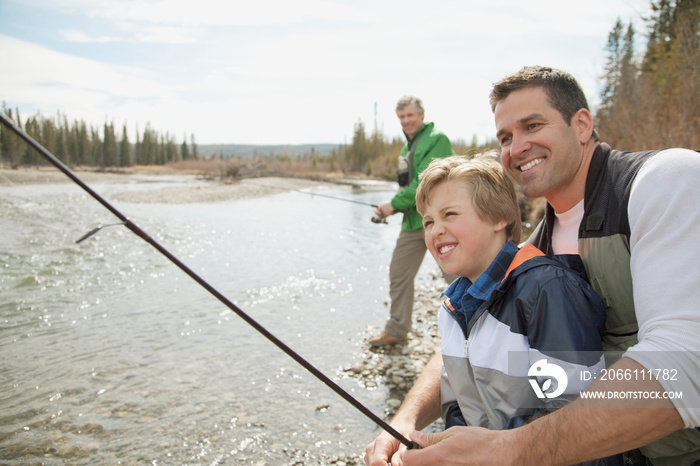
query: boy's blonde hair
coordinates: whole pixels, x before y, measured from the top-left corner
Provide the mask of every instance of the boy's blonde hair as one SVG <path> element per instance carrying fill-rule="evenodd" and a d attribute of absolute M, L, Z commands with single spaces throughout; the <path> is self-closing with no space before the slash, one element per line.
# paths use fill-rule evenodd
<path fill-rule="evenodd" d="M 478 154 L 471 158 L 464 156 L 454 156 L 433 160 L 420 176 L 421 181 L 416 191 L 416 203 L 417 209 L 421 215 L 425 212 L 425 208 L 429 202 L 430 193 L 439 184 L 449 181 L 456 181 L 465 183 L 470 191 L 474 208 L 481 219 L 495 224 L 504 220 L 508 222 L 505 232 L 508 240 L 519 243 L 522 231 L 520 211 L 514 186 L 498 159 L 496 150 L 482 154 Z"/>

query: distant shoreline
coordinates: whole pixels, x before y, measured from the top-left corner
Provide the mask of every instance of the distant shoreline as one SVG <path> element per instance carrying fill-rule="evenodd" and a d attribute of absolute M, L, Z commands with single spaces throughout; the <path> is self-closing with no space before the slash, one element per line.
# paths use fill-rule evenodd
<path fill-rule="evenodd" d="M 138 166 L 111 170 L 89 167 L 70 168 L 78 177 L 87 183 L 109 183 L 130 182 L 134 180 L 134 175 L 147 175 L 178 174 L 185 175 L 189 174 L 196 175 L 196 172 L 170 168 L 166 166 Z M 0 186 L 67 183 L 72 182 L 66 175 L 53 166 L 20 166 L 14 169 L 0 168 Z"/>
<path fill-rule="evenodd" d="M 88 185 L 99 183 L 127 183 L 152 181 L 154 177 L 166 175 L 188 177 L 205 183 L 193 183 L 191 187 L 180 185 L 149 190 L 127 191 L 112 196 L 116 200 L 135 203 L 166 203 L 171 204 L 184 203 L 215 202 L 265 196 L 287 191 L 336 184 L 343 181 L 329 178 L 325 181 L 300 177 L 263 176 L 238 179 L 217 179 L 210 174 L 199 170 L 191 170 L 162 166 L 138 166 L 109 170 L 86 167 L 79 167 L 70 170 Z M 14 169 L 0 169 L 0 186 L 18 186 L 42 184 L 60 184 L 74 182 L 57 168 L 49 166 L 40 167 L 21 167 Z"/>

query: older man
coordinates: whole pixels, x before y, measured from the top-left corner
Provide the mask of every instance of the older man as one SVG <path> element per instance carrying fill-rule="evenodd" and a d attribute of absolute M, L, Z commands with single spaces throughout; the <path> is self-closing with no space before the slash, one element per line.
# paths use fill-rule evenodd
<path fill-rule="evenodd" d="M 414 281 L 426 252 L 421 216 L 416 210 L 415 195 L 420 173 L 427 167 L 432 159 L 445 157 L 455 154 L 447 135 L 434 128 L 433 122 L 425 123 L 423 103 L 418 97 L 406 96 L 397 101 L 396 112 L 407 140 L 400 153 L 398 179 L 400 190 L 392 199 L 378 206 L 375 213 L 382 219 L 398 212 L 403 212 L 402 229 L 393 252 L 390 267 L 390 294 L 391 300 L 390 317 L 385 326 L 384 331 L 368 340 L 372 346 L 378 346 L 406 342 L 412 325 L 412 314 L 414 298 Z"/>

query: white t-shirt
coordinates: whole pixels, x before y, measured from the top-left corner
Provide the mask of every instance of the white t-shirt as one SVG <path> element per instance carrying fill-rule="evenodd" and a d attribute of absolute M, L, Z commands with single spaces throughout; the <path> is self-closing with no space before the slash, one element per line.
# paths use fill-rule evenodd
<path fill-rule="evenodd" d="M 568 211 L 561 213 L 555 212 L 555 218 L 552 236 L 552 247 L 554 254 L 578 254 L 578 230 L 584 214 L 584 201 L 583 199 Z"/>

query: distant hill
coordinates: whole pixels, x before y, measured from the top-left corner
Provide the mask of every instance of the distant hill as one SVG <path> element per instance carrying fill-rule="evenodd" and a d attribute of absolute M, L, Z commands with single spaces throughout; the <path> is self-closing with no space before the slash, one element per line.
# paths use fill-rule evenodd
<path fill-rule="evenodd" d="M 217 156 L 221 155 L 225 158 L 236 157 L 251 157 L 257 155 L 283 155 L 294 156 L 314 152 L 320 155 L 325 156 L 329 155 L 332 149 L 339 147 L 339 144 L 313 144 L 291 145 L 254 145 L 232 144 L 197 144 L 197 150 L 199 155 L 204 157 Z"/>

